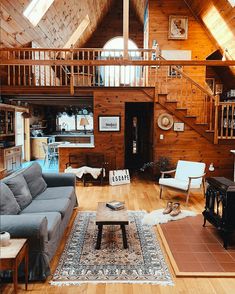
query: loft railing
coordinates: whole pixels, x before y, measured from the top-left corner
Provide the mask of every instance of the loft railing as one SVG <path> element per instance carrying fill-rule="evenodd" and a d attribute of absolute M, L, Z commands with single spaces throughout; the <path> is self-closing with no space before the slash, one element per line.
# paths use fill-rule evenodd
<path fill-rule="evenodd" d="M 74 92 L 74 87 L 117 87 L 123 86 L 136 87 L 155 87 L 155 101 L 158 94 L 167 94 L 168 101 L 177 101 L 179 108 L 188 108 L 188 115 L 195 116 L 199 124 L 207 124 L 208 131 L 215 131 L 215 142 L 219 139 L 233 138 L 233 120 L 227 116 L 227 113 L 234 112 L 234 106 L 229 105 L 225 106 L 221 105 L 218 101 L 218 97 L 213 96 L 208 90 L 195 81 L 191 75 L 189 76 L 179 68 L 185 65 L 196 66 L 230 66 L 235 65 L 235 61 L 226 61 L 221 63 L 221 61 L 168 61 L 163 59 L 155 49 L 146 49 L 128 50 L 128 58 L 124 59 L 124 51 L 118 49 L 112 50 L 92 48 L 50 49 L 43 48 L 0 48 L 1 66 L 3 67 L 1 81 L 2 85 L 14 86 L 19 87 L 23 86 L 27 87 L 48 86 L 60 87 L 62 86 L 69 87 L 72 95 Z M 226 113 L 227 127 L 224 123 L 218 124 L 218 120 L 225 116 Z"/>
<path fill-rule="evenodd" d="M 79 48 L 73 49 L 55 49 L 21 48 L 7 48 L 1 50 L 1 56 L 4 61 L 6 73 L 6 80 L 3 79 L 3 84 L 10 86 L 69 86 L 72 88 L 75 86 L 87 86 L 91 87 L 108 86 L 130 86 L 134 87 L 141 86 L 150 86 L 147 78 L 148 66 L 140 65 L 123 65 L 124 55 L 124 51 L 117 49 L 112 50 L 92 48 L 83 49 Z M 136 50 L 128 50 L 128 62 L 150 60 L 154 50 L 150 49 L 138 49 Z"/>

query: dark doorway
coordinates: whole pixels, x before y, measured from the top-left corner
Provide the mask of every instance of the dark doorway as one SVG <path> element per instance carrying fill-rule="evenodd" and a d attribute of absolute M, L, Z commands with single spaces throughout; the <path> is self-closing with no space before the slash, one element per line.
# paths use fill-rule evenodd
<path fill-rule="evenodd" d="M 126 103 L 125 106 L 125 167 L 132 171 L 139 170 L 143 165 L 143 164 L 152 160 L 153 146 L 152 141 L 153 143 L 153 103 L 149 103 Z"/>

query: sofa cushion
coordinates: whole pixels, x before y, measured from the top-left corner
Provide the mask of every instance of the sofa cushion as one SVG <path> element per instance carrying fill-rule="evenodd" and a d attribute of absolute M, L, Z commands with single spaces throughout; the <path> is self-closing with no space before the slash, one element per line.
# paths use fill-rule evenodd
<path fill-rule="evenodd" d="M 21 209 L 15 198 L 13 193 L 10 189 L 5 183 L 1 182 L 0 183 L 0 215 L 15 215 L 19 213 Z"/>
<path fill-rule="evenodd" d="M 36 197 L 35 196 L 35 200 L 44 200 L 55 199 L 66 198 L 71 199 L 74 194 L 74 187 L 64 186 L 66 187 L 59 187 L 47 188 L 46 190 Z"/>
<path fill-rule="evenodd" d="M 58 212 L 39 212 L 41 213 L 37 213 L 25 214 L 26 215 L 31 215 L 32 218 L 39 215 L 44 216 L 47 218 L 48 224 L 47 223 L 48 239 L 50 241 L 56 233 L 57 234 L 58 234 L 61 221 L 61 214 Z"/>
<path fill-rule="evenodd" d="M 24 210 L 21 211 L 21 214 L 29 213 L 44 212 L 59 212 L 63 218 L 70 204 L 70 200 L 68 199 L 57 199 L 56 201 L 53 199 L 49 200 L 33 200 L 31 204 L 27 206 Z"/>
<path fill-rule="evenodd" d="M 22 173 L 28 185 L 30 191 L 33 198 L 44 191 L 47 187 L 47 185 L 45 181 L 42 176 L 42 170 L 40 165 L 36 162 L 33 163 L 33 164 L 28 167 L 24 169 Z"/>
<path fill-rule="evenodd" d="M 32 196 L 29 189 L 26 181 L 21 173 L 20 174 L 16 174 L 4 179 L 4 183 L 10 188 L 13 193 L 15 198 L 19 205 L 21 209 L 23 209 L 28 205 L 30 204 L 32 200 Z"/>

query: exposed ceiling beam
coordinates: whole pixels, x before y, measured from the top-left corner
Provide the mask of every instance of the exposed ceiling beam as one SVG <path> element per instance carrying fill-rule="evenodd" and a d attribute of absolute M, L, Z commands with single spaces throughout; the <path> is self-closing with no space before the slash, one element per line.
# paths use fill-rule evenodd
<path fill-rule="evenodd" d="M 128 48 L 129 30 L 129 0 L 123 0 L 123 31 L 124 49 L 124 59 L 128 59 Z"/>

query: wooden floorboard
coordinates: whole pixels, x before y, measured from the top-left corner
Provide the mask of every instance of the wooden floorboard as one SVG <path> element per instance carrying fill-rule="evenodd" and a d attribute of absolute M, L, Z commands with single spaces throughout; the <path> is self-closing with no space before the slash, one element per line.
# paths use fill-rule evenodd
<path fill-rule="evenodd" d="M 221 278 L 175 277 L 174 272 L 169 261 L 165 250 L 163 244 L 161 244 L 167 262 L 172 275 L 175 286 L 146 285 L 132 284 L 86 284 L 79 286 L 67 286 L 59 287 L 49 285 L 50 276 L 46 282 L 30 283 L 27 292 L 24 289 L 24 284 L 19 284 L 18 293 L 45 293 L 49 294 L 53 293 L 64 294 L 82 293 L 109 294 L 143 294 L 147 293 L 154 294 L 173 294 L 177 293 L 184 294 L 192 293 L 209 294 L 216 293 L 221 294 L 226 293 L 230 294 L 235 293 L 235 278 Z M 113 187 L 107 185 L 103 186 L 93 186 L 83 187 L 80 182 L 77 186 L 77 194 L 80 204 L 78 211 L 96 210 L 97 201 L 109 201 L 113 199 L 125 201 L 126 205 L 129 210 L 145 210 L 149 212 L 159 208 L 165 207 L 167 200 L 180 201 L 183 209 L 191 209 L 201 213 L 204 208 L 204 199 L 200 191 L 194 193 L 190 199 L 188 208 L 185 205 L 185 195 L 176 196 L 174 191 L 164 190 L 162 199 L 159 199 L 159 189 L 157 185 L 150 181 L 137 179 L 133 179 L 131 184 Z M 59 248 L 51 264 L 52 273 L 54 271 L 58 262 L 73 222 L 71 221 Z M 6 294 L 13 293 L 13 289 L 12 284 L 4 284 L 0 292 Z M 76 211 L 72 217 L 75 217 Z M 157 233 L 157 228 L 155 228 Z"/>

